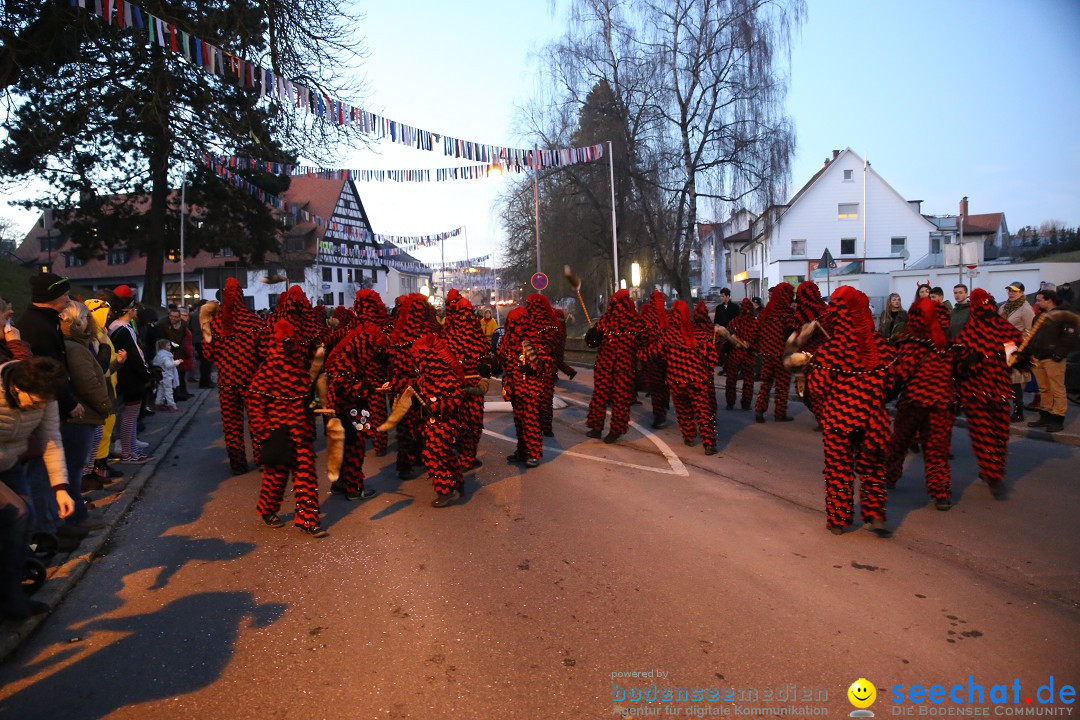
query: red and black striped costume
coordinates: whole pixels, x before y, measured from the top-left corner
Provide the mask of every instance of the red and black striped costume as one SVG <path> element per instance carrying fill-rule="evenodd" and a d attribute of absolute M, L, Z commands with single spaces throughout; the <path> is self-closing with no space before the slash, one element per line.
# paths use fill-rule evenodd
<path fill-rule="evenodd" d="M 528 316 L 529 336 L 534 345 L 541 343 L 545 346 L 544 355 L 552 359 L 542 377 L 544 384 L 538 404 L 541 431 L 543 435 L 549 437 L 553 436 L 553 407 L 554 389 L 557 373 L 555 358 L 558 352 L 557 348 L 561 337 L 556 316 L 547 298 L 543 294 L 535 293 L 526 297 L 526 311 Z"/>
<path fill-rule="evenodd" d="M 262 484 L 257 509 L 263 518 L 276 515 L 280 510 L 286 485 L 291 471 L 296 505 L 294 524 L 309 530 L 319 527 L 319 499 L 314 447 L 315 427 L 310 407 L 311 389 L 310 369 L 313 352 L 311 343 L 303 338 L 294 326 L 285 319 L 274 322 L 273 331 L 266 339 L 266 358 L 252 379 L 248 391 L 248 406 L 253 434 L 258 438 L 262 454 Z M 288 442 L 293 455 L 293 465 L 270 465 L 265 463 L 266 446 L 272 432 L 279 429 L 286 431 L 284 436 L 275 435 L 275 442 Z"/>
<path fill-rule="evenodd" d="M 1012 324 L 998 315 L 996 305 L 985 290 L 976 287 L 971 293 L 969 319 L 956 339 L 955 372 L 959 404 L 968 421 L 968 430 L 979 468 L 980 478 L 990 486 L 996 497 L 1004 499 L 1004 476 L 1009 430 L 1010 403 L 1013 397 L 1010 374 L 1005 361 L 1004 343 L 1021 343 L 1022 335 Z"/>
<path fill-rule="evenodd" d="M 463 399 L 464 373 L 460 363 L 442 337 L 429 332 L 412 343 L 410 352 L 415 374 L 410 383 L 417 395 L 412 404 L 420 419 L 420 431 L 423 436 L 422 460 L 427 469 L 435 491 L 440 495 L 448 495 L 463 486 L 462 467 L 455 448 L 458 414 Z"/>
<path fill-rule="evenodd" d="M 262 319 L 244 305 L 242 291 L 236 278 L 227 278 L 223 293 L 221 306 L 211 320 L 211 339 L 204 338 L 203 351 L 206 357 L 216 363 L 218 370 L 218 390 L 225 444 L 232 472 L 239 474 L 247 472 L 248 467 L 244 435 L 245 393 L 261 361 L 260 341 L 266 325 Z"/>
<path fill-rule="evenodd" d="M 557 370 L 561 371 L 570 379 L 576 376 L 577 371 L 565 362 L 565 348 L 567 337 L 567 329 L 565 319 L 565 312 L 560 308 L 554 308 L 557 326 L 559 331 L 555 348 L 555 361 Z"/>
<path fill-rule="evenodd" d="M 457 290 L 451 289 L 446 296 L 446 313 L 443 334 L 452 353 L 460 361 L 465 376 L 489 377 L 490 373 L 490 345 L 482 330 L 473 306 L 468 299 L 461 297 Z M 457 435 L 460 461 L 463 470 L 469 470 L 477 464 L 477 449 L 484 425 L 484 397 L 465 393 L 456 420 L 458 424 Z M 476 386 L 475 379 L 465 379 L 463 388 Z"/>
<path fill-rule="evenodd" d="M 822 299 L 818 285 L 812 281 L 802 281 L 796 289 L 795 328 L 800 328 L 811 322 L 823 320 L 828 306 Z M 816 332 L 799 348 L 805 352 L 812 352 L 825 339 L 823 334 Z M 794 375 L 796 391 L 801 398 L 805 392 L 805 376 L 797 371 Z"/>
<path fill-rule="evenodd" d="M 607 309 L 592 329 L 585 335 L 590 347 L 598 347 L 594 375 L 594 388 L 587 415 L 586 422 L 595 438 L 603 431 L 607 405 L 612 407 L 609 433 L 613 440 L 626 433 L 629 425 L 629 409 L 634 396 L 634 380 L 638 346 L 644 325 L 627 290 L 620 290 L 613 294 Z"/>
<path fill-rule="evenodd" d="M 343 493 L 360 493 L 364 488 L 363 464 L 367 437 L 376 431 L 372 408 L 381 405 L 385 411 L 385 393 L 377 389 L 383 382 L 382 377 L 369 375 L 370 368 L 385 367 L 386 360 L 387 340 L 380 328 L 368 321 L 355 326 L 328 354 L 323 371 L 326 375 L 330 408 L 334 410 L 345 431 L 345 437 L 339 481 Z"/>
<path fill-rule="evenodd" d="M 380 296 L 376 291 L 366 288 L 357 291 L 352 310 L 357 324 L 370 323 L 380 329 L 388 347 L 392 321 Z M 386 454 L 388 446 L 388 433 L 373 430 L 385 422 L 388 416 L 388 393 L 383 393 L 380 399 L 374 397 L 370 407 L 372 430 L 371 437 L 376 456 L 380 457 Z M 375 387 L 383 384 L 388 378 L 388 359 L 385 352 L 372 359 L 372 365 L 363 369 Z"/>
<path fill-rule="evenodd" d="M 548 378 L 553 373 L 554 363 L 549 344 L 532 328 L 527 310 L 519 307 L 511 311 L 507 316 L 506 331 L 498 346 L 499 363 L 504 372 L 503 385 L 503 396 L 511 402 L 517 438 L 517 450 L 507 458 L 512 462 L 524 462 L 532 466 L 539 462 L 543 455 L 540 405 L 547 390 Z M 531 351 L 524 346 L 526 342 L 531 346 Z"/>
<path fill-rule="evenodd" d="M 435 318 L 434 311 L 427 297 L 419 293 L 398 297 L 394 329 L 390 336 L 389 353 L 389 380 L 392 394 L 396 397 L 416 380 L 416 367 L 411 347 L 423 336 L 438 332 L 440 328 Z M 415 466 L 422 463 L 422 448 L 424 437 L 420 407 L 414 402 L 409 411 L 397 426 L 396 432 L 397 442 L 396 468 L 400 477 L 408 477 Z"/>
<path fill-rule="evenodd" d="M 887 481 L 888 487 L 894 487 L 901 475 L 909 446 L 920 430 L 924 447 L 926 486 L 929 496 L 944 507 L 951 498 L 951 485 L 949 456 L 954 418 L 955 387 L 953 381 L 953 352 L 948 340 L 949 313 L 943 304 L 924 298 L 915 302 L 909 310 L 907 323 L 897 345 L 896 378 L 901 387 L 890 447 Z"/>
<path fill-rule="evenodd" d="M 684 301 L 676 300 L 673 304 L 671 321 L 661 337 L 660 344 L 666 367 L 666 381 L 674 403 L 677 421 L 685 444 L 693 445 L 699 433 L 707 452 L 716 447 L 716 402 L 712 376 L 718 358 L 713 336 L 713 323 L 706 310 L 705 315 L 707 330 L 700 329 L 700 323 L 692 323 L 688 306 Z"/>
<path fill-rule="evenodd" d="M 716 387 L 713 379 L 715 370 L 720 361 L 719 354 L 719 347 L 715 333 L 716 327 L 709 312 L 704 300 L 699 300 L 695 306 L 692 317 L 692 322 L 695 334 L 702 345 L 712 348 L 713 354 L 708 364 L 709 378 L 708 387 L 711 416 L 714 420 L 718 409 Z"/>
<path fill-rule="evenodd" d="M 759 319 L 758 325 L 759 331 L 758 340 L 754 348 L 762 357 L 761 381 L 755 407 L 758 421 L 763 421 L 763 413 L 768 409 L 770 392 L 775 384 L 774 415 L 777 420 L 786 419 L 790 381 L 790 373 L 783 367 L 782 358 L 787 338 L 795 327 L 795 321 L 791 306 L 794 291 L 791 285 L 782 281 L 772 289 L 768 302 Z"/>
<path fill-rule="evenodd" d="M 644 386 L 651 399 L 653 418 L 653 427 L 659 428 L 666 420 L 670 402 L 670 393 L 666 375 L 666 359 L 664 353 L 651 353 L 642 351 L 639 358 Z M 658 290 L 654 290 L 647 301 L 642 306 L 640 312 L 643 323 L 640 346 L 643 350 L 658 343 L 669 327 L 669 318 L 664 295 Z"/>
<path fill-rule="evenodd" d="M 823 436 L 827 527 L 837 533 L 852 523 L 854 514 L 853 495 L 855 472 L 859 475 L 861 516 L 884 534 L 886 493 L 885 488 L 885 465 L 890 436 L 890 421 L 885 406 L 886 390 L 891 387 L 895 350 L 875 331 L 867 296 L 845 285 L 833 294 L 829 322 L 832 336 L 820 344 L 807 365 L 807 401 L 822 426 Z"/>
<path fill-rule="evenodd" d="M 336 306 L 327 322 L 327 330 L 323 342 L 328 354 L 332 349 L 348 335 L 357 323 L 356 315 L 349 309 L 343 306 Z"/>
<path fill-rule="evenodd" d="M 752 301 L 745 297 L 740 304 L 740 313 L 731 321 L 729 329 L 732 335 L 747 343 L 750 347 L 742 348 L 732 343 L 727 359 L 725 392 L 726 406 L 729 410 L 734 408 L 737 390 L 737 382 L 741 377 L 742 385 L 740 404 L 743 410 L 749 410 L 754 392 L 754 378 L 756 357 L 752 348 L 758 343 L 758 322 Z"/>

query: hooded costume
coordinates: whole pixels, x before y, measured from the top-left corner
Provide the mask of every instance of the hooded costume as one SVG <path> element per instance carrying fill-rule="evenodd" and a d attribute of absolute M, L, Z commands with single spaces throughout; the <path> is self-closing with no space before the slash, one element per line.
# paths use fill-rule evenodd
<path fill-rule="evenodd" d="M 373 290 L 365 288 L 357 291 L 352 309 L 356 324 L 370 323 L 382 333 L 388 348 L 393 322 L 379 294 Z M 388 380 L 388 354 L 384 352 L 373 357 L 373 365 L 365 368 L 364 371 L 374 385 L 379 386 Z M 380 400 L 374 397 L 369 408 L 372 427 L 376 428 L 386 421 L 388 414 L 387 402 L 390 398 L 383 392 Z M 373 429 L 371 433 L 373 448 L 377 457 L 385 456 L 388 448 L 388 434 Z"/>
<path fill-rule="evenodd" d="M 498 346 L 499 362 L 504 372 L 503 385 L 503 396 L 511 402 L 517 438 L 517 450 L 506 459 L 510 462 L 521 462 L 532 468 L 538 465 L 543 453 L 540 407 L 554 372 L 554 362 L 548 342 L 533 329 L 527 309 L 518 307 L 507 315 L 506 332 Z"/>
<path fill-rule="evenodd" d="M 456 432 L 458 427 L 458 415 L 464 395 L 464 373 L 461 364 L 442 337 L 429 332 L 412 344 L 411 353 L 415 374 L 409 386 L 414 393 L 413 405 L 421 419 L 420 428 L 423 435 L 422 459 L 438 497 L 433 504 L 439 508 L 459 496 L 464 487 L 461 462 L 455 449 Z"/>
<path fill-rule="evenodd" d="M 652 428 L 660 428 L 665 424 L 670 403 L 670 395 L 667 378 L 665 353 L 647 350 L 661 341 L 669 326 L 669 316 L 665 304 L 665 296 L 658 290 L 654 290 L 641 308 L 640 314 L 644 324 L 640 343 L 641 351 L 640 361 L 643 384 L 651 399 L 653 417 Z"/>
<path fill-rule="evenodd" d="M 435 319 L 434 311 L 426 296 L 419 293 L 398 297 L 395 321 L 389 344 L 389 384 L 395 398 L 400 397 L 415 381 L 417 372 L 412 351 L 413 344 L 427 334 L 440 332 L 440 327 Z M 412 474 L 414 466 L 421 463 L 423 434 L 419 406 L 414 402 L 405 416 L 397 424 L 397 450 L 396 467 L 399 477 L 404 479 Z"/>
<path fill-rule="evenodd" d="M 312 341 L 303 337 L 289 321 L 280 319 L 273 323 L 273 330 L 265 339 L 266 357 L 252 379 L 248 389 L 248 410 L 253 434 L 258 441 L 258 462 L 262 467 L 262 482 L 257 509 L 266 524 L 275 527 L 282 524 L 278 517 L 287 481 L 292 476 L 296 506 L 294 525 L 317 538 L 326 535 L 319 525 L 319 499 L 314 447 L 315 427 L 310 407 L 313 357 Z"/>
<path fill-rule="evenodd" d="M 692 447 L 699 433 L 706 453 L 710 455 L 715 452 L 716 438 L 716 403 L 712 377 L 717 358 L 716 346 L 713 340 L 713 323 L 707 312 L 704 313 L 704 323 L 692 323 L 688 306 L 684 301 L 676 300 L 673 304 L 671 321 L 665 330 L 659 343 L 666 368 L 666 381 L 675 405 L 676 418 L 685 444 Z"/>
<path fill-rule="evenodd" d="M 862 519 L 879 535 L 889 536 L 885 526 L 885 464 L 890 438 L 890 422 L 885 406 L 886 390 L 891 386 L 895 351 L 875 330 L 866 295 L 845 285 L 833 293 L 829 317 L 830 336 L 811 353 L 807 371 L 807 401 L 822 427 L 824 452 L 827 528 L 839 535 L 853 520 L 853 489 L 856 472 L 860 481 L 860 502 Z"/>
<path fill-rule="evenodd" d="M 590 401 L 586 422 L 590 429 L 587 434 L 591 437 L 600 437 L 603 430 L 607 405 L 611 405 L 611 421 L 605 442 L 614 442 L 629 429 L 629 409 L 634 396 L 635 363 L 644 325 L 627 290 L 619 290 L 612 296 L 607 309 L 597 322 L 586 334 L 586 341 L 589 346 L 598 348 L 594 373 L 594 390 Z"/>
<path fill-rule="evenodd" d="M 534 345 L 542 344 L 545 346 L 542 354 L 549 358 L 543 377 L 543 386 L 538 401 L 541 431 L 543 436 L 553 437 L 553 400 L 557 369 L 555 359 L 561 336 L 557 318 L 547 298 L 543 294 L 535 293 L 526 297 L 526 310 L 528 318 L 529 336 Z"/>
<path fill-rule="evenodd" d="M 491 372 L 490 345 L 481 328 L 479 320 L 471 303 L 452 288 L 446 297 L 446 312 L 443 334 L 452 353 L 460 361 L 465 376 L 489 377 Z M 462 471 L 469 470 L 482 464 L 477 459 L 477 450 L 484 423 L 484 394 L 467 393 L 463 396 L 461 408 L 457 415 L 457 437 Z M 464 388 L 477 386 L 476 377 L 465 381 Z"/>
<path fill-rule="evenodd" d="M 726 407 L 729 411 L 734 408 L 736 397 L 738 379 L 743 380 L 740 403 L 742 410 L 750 410 L 754 390 L 756 355 L 752 349 L 758 343 L 758 319 L 754 311 L 753 301 L 745 297 L 740 304 L 739 314 L 731 321 L 729 329 L 732 336 L 745 343 L 746 347 L 739 346 L 733 339 L 727 361 L 725 391 Z"/>
<path fill-rule="evenodd" d="M 1005 499 L 1004 471 L 1009 433 L 1010 402 L 1013 396 L 1010 373 L 1006 364 L 1004 345 L 1009 342 L 1018 345 L 1022 342 L 1021 333 L 1010 323 L 999 315 L 993 300 L 985 290 L 977 288 L 970 293 L 968 320 L 954 341 L 957 346 L 954 367 L 959 403 L 968 421 L 968 428 L 981 479 L 986 482 L 997 499 Z"/>
<path fill-rule="evenodd" d="M 771 290 L 769 300 L 758 321 L 759 334 L 755 349 L 762 357 L 761 381 L 755 406 L 757 422 L 764 422 L 764 413 L 768 409 L 770 392 L 775 383 L 774 416 L 777 421 L 785 421 L 790 419 L 787 415 L 787 409 L 790 381 L 790 373 L 783 367 L 782 358 L 786 340 L 794 328 L 796 323 L 791 307 L 794 292 L 792 286 L 785 282 L 781 282 Z"/>
<path fill-rule="evenodd" d="M 908 313 L 904 332 L 898 339 L 895 372 L 900 391 L 890 448 L 886 480 L 889 488 L 894 487 L 901 475 L 908 448 L 920 430 L 923 445 L 927 492 L 940 510 L 948 510 L 951 506 L 951 485 L 949 456 L 954 419 L 955 390 L 953 380 L 953 352 L 947 338 L 949 314 L 944 305 L 925 298 L 915 302 Z"/>
<path fill-rule="evenodd" d="M 214 313 L 209 323 L 210 333 L 203 336 L 203 353 L 206 358 L 215 362 L 218 369 L 218 391 L 225 443 L 231 469 L 236 474 L 246 473 L 248 467 L 244 436 L 245 392 L 261 361 L 260 347 L 266 328 L 266 322 L 244 305 L 242 291 L 236 278 L 227 278 L 220 305 L 215 312 L 212 304 L 204 305 L 200 313 Z"/>
<path fill-rule="evenodd" d="M 373 369 L 384 368 L 388 341 L 380 329 L 369 321 L 355 326 L 334 348 L 327 356 L 324 368 L 327 384 L 327 403 L 334 416 L 327 424 L 329 477 L 331 481 L 331 492 L 341 493 L 353 500 L 365 497 L 363 465 L 365 453 L 366 438 L 374 433 L 377 426 L 372 408 L 382 406 L 383 416 L 377 423 L 385 422 L 386 395 L 377 389 L 383 382 L 382 376 L 369 374 Z"/>

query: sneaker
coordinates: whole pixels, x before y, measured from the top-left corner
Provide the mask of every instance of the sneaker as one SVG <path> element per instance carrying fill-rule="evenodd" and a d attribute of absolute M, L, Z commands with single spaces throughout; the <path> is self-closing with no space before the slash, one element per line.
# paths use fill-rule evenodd
<path fill-rule="evenodd" d="M 130 464 L 142 464 L 150 461 L 154 459 L 153 456 L 137 453 L 130 455 L 121 457 L 120 462 Z"/>
<path fill-rule="evenodd" d="M 871 532 L 881 538 L 888 538 L 892 537 L 892 531 L 887 528 L 884 520 L 874 519 L 867 524 Z"/>
<path fill-rule="evenodd" d="M 330 488 L 330 493 L 337 495 L 346 494 L 347 490 L 344 481 L 340 480 L 331 481 Z"/>
<path fill-rule="evenodd" d="M 353 492 L 346 492 L 345 495 L 346 499 L 350 501 L 366 500 L 378 494 L 376 490 L 368 488 L 367 489 L 363 489 Z"/>
<path fill-rule="evenodd" d="M 597 429 L 590 429 L 585 435 L 590 438 L 598 439 L 602 437 L 602 431 Z"/>
<path fill-rule="evenodd" d="M 940 498 L 934 501 L 935 508 L 939 511 L 947 511 L 951 509 L 953 505 L 950 499 L 946 498 Z"/>
<path fill-rule="evenodd" d="M 318 525 L 308 526 L 299 525 L 298 527 L 301 532 L 313 538 L 323 538 L 328 537 L 329 533 Z"/>
<path fill-rule="evenodd" d="M 276 513 L 267 513 L 260 516 L 266 526 L 273 528 L 283 527 L 284 523 Z"/>
<path fill-rule="evenodd" d="M 612 444 L 618 441 L 622 434 L 618 434 L 609 431 L 609 433 L 603 438 L 603 442 L 607 444 Z"/>
<path fill-rule="evenodd" d="M 539 466 L 540 462 L 539 458 L 527 458 L 524 462 L 525 466 L 529 468 L 534 468 Z"/>

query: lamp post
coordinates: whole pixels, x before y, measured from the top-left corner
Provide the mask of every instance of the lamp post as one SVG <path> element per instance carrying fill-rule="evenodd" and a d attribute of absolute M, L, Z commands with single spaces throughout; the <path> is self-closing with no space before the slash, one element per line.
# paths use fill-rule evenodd
<path fill-rule="evenodd" d="M 638 262 L 634 261 L 631 265 L 631 284 L 634 289 L 635 298 L 640 299 L 641 295 L 640 287 L 641 285 L 641 268 Z"/>

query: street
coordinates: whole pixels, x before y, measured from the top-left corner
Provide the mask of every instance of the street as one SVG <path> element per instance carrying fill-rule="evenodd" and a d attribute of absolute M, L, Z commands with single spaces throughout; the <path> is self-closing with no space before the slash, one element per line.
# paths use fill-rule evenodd
<path fill-rule="evenodd" d="M 1007 465 L 1011 499 L 999 503 L 979 481 L 966 431 L 953 432 L 954 509 L 938 513 L 925 497 L 921 456 L 913 454 L 887 508 L 893 539 L 880 539 L 862 527 L 837 537 L 825 531 L 821 439 L 805 406 L 793 402 L 794 423 L 755 425 L 752 412 L 724 411 L 721 386 L 718 456 L 683 444 L 671 411 L 667 428 L 651 432 L 648 398 L 631 410 L 635 428 L 615 446 L 584 437 L 592 371 L 581 370 L 573 383 L 561 379 L 556 391 L 568 406 L 555 412 L 556 438 L 546 438 L 544 463 L 532 471 L 505 462 L 515 431 L 510 413 L 487 413 L 479 470 L 466 475 L 467 496 L 447 509 L 436 509 L 428 476 L 398 480 L 392 454 L 364 462 L 375 498 L 351 503 L 321 487 L 328 539 L 312 540 L 291 527 L 266 528 L 255 513 L 259 473 L 232 477 L 225 458 L 216 393 L 204 393 L 182 422 L 190 422 L 89 571 L 38 631 L 0 667 L 0 719 L 81 718 L 598 718 L 649 712 L 701 716 L 725 702 L 633 700 L 635 692 L 669 688 L 733 689 L 737 705 L 770 715 L 848 715 L 848 686 L 861 677 L 877 686 L 877 717 L 898 715 L 890 688 L 974 683 L 1019 684 L 1034 702 L 1039 685 L 1076 685 L 1080 675 L 1080 576 L 1078 448 L 1014 436 Z M 292 522 L 289 495 L 282 513 Z"/>

